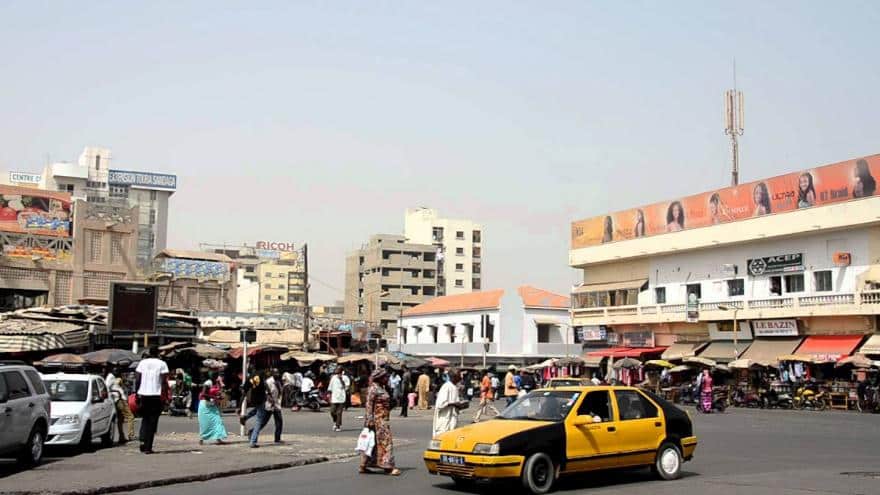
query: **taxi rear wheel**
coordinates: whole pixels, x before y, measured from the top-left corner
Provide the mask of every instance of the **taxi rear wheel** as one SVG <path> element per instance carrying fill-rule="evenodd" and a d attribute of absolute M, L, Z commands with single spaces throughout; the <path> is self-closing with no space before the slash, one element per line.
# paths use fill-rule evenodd
<path fill-rule="evenodd" d="M 524 464 L 521 476 L 522 486 L 531 493 L 538 495 L 543 495 L 550 491 L 555 480 L 555 467 L 551 458 L 546 453 L 535 453 L 529 457 Z"/>
<path fill-rule="evenodd" d="M 674 444 L 670 442 L 664 442 L 658 450 L 653 470 L 662 480 L 671 480 L 678 479 L 681 475 L 681 470 L 683 462 L 682 456 L 678 447 Z"/>

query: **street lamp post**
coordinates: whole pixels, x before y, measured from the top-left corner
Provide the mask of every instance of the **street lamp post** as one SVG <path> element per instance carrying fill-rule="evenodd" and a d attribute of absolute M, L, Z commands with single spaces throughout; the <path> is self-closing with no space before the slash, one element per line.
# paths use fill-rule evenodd
<path fill-rule="evenodd" d="M 718 305 L 718 309 L 722 311 L 733 311 L 733 341 L 734 353 L 733 359 L 735 360 L 739 357 L 738 350 L 738 323 L 737 316 L 739 308 L 735 306 L 722 305 Z"/>

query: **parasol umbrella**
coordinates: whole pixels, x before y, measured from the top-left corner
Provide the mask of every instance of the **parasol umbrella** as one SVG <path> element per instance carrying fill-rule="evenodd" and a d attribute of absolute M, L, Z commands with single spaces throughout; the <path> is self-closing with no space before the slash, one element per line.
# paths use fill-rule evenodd
<path fill-rule="evenodd" d="M 636 359 L 627 357 L 614 362 L 612 366 L 615 369 L 627 368 L 630 369 L 636 369 L 642 366 L 642 362 Z"/>
<path fill-rule="evenodd" d="M 44 359 L 34 362 L 34 366 L 49 367 L 80 367 L 88 363 L 79 355 L 68 353 L 62 353 L 45 357 Z"/>
<path fill-rule="evenodd" d="M 674 368 L 675 365 L 665 360 L 650 360 L 644 363 L 646 367 Z"/>
<path fill-rule="evenodd" d="M 691 366 L 685 365 L 679 365 L 669 370 L 670 373 L 679 373 L 691 371 L 695 369 Z"/>
<path fill-rule="evenodd" d="M 777 357 L 777 360 L 781 362 L 794 362 L 813 363 L 815 358 L 805 355 L 789 354 L 787 355 L 782 355 Z"/>
<path fill-rule="evenodd" d="M 876 363 L 862 354 L 856 354 L 840 359 L 835 365 L 835 367 L 840 367 L 849 365 L 856 368 L 865 369 L 873 367 L 877 365 Z"/>
<path fill-rule="evenodd" d="M 403 364 L 406 368 L 415 369 L 427 366 L 430 364 L 425 360 L 414 356 L 404 356 L 406 357 L 401 357 Z"/>
<path fill-rule="evenodd" d="M 436 357 L 429 357 L 425 360 L 432 366 L 440 368 L 448 367 L 451 363 L 449 361 Z"/>
<path fill-rule="evenodd" d="M 202 363 L 205 367 L 211 370 L 222 370 L 227 367 L 227 363 L 214 359 L 205 359 Z"/>
<path fill-rule="evenodd" d="M 90 364 L 100 366 L 108 365 L 115 366 L 128 366 L 135 362 L 140 361 L 140 356 L 127 350 L 121 349 L 104 349 L 84 354 L 81 356 Z"/>
<path fill-rule="evenodd" d="M 707 358 L 699 357 L 687 357 L 682 360 L 686 363 L 702 365 L 708 367 L 713 367 L 717 366 L 717 362 L 713 360 Z"/>

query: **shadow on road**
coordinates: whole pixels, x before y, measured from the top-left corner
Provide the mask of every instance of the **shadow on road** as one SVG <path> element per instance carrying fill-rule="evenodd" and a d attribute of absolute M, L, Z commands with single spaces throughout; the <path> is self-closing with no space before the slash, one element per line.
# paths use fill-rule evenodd
<path fill-rule="evenodd" d="M 558 493 L 571 492 L 590 489 L 604 488 L 649 482 L 658 482 L 658 478 L 648 469 L 621 469 L 615 470 L 581 474 L 562 477 L 554 487 L 553 492 Z M 518 481 L 511 480 L 500 482 L 490 483 L 478 482 L 457 485 L 451 481 L 437 484 L 433 486 L 454 493 L 466 493 L 483 494 L 503 492 L 505 488 L 513 488 L 515 493 L 519 493 L 516 489 L 520 486 Z M 682 472 L 682 479 L 696 477 L 700 474 L 691 472 Z"/>

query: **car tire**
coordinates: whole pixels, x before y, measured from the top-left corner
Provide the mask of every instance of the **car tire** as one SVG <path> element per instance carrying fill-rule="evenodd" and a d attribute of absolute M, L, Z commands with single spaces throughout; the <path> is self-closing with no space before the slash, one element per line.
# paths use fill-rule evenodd
<path fill-rule="evenodd" d="M 35 424 L 29 435 L 27 442 L 24 447 L 20 452 L 18 456 L 18 461 L 27 466 L 35 466 L 39 464 L 42 459 L 45 441 L 45 434 L 42 428 Z"/>
<path fill-rule="evenodd" d="M 673 480 L 678 479 L 681 475 L 681 471 L 683 460 L 680 449 L 673 442 L 664 442 L 658 450 L 652 470 L 657 476 L 664 480 Z"/>
<path fill-rule="evenodd" d="M 86 452 L 90 452 L 94 450 L 94 446 L 92 440 L 91 422 L 87 422 L 84 426 L 80 441 L 79 446 L 81 450 Z"/>
<path fill-rule="evenodd" d="M 538 452 L 528 457 L 523 466 L 521 477 L 522 487 L 530 493 L 537 495 L 542 495 L 548 493 L 551 489 L 555 480 L 555 467 L 553 461 L 547 454 Z"/>
<path fill-rule="evenodd" d="M 112 447 L 118 443 L 118 430 L 115 417 L 112 417 L 110 423 L 108 430 L 105 434 L 101 436 L 101 443 L 102 447 L 107 448 Z"/>

